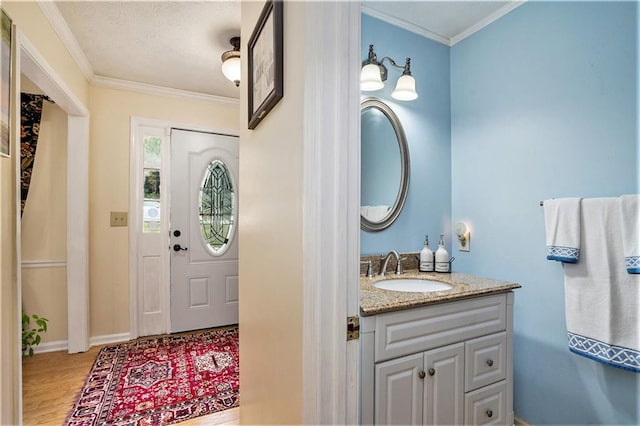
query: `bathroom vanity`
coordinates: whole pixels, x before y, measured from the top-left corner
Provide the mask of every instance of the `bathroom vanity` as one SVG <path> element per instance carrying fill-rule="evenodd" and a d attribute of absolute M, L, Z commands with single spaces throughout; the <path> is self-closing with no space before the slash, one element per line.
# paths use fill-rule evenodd
<path fill-rule="evenodd" d="M 361 278 L 361 316 L 360 321 L 361 357 L 361 424 L 368 424 L 457 425 L 464 424 L 513 424 L 512 327 L 513 290 L 521 285 L 461 273 L 439 274 L 413 271 L 397 276 Z M 428 279 L 448 283 L 452 288 L 446 291 L 422 292 L 406 292 L 383 290 L 375 287 L 376 282 L 388 278 L 407 279 Z"/>

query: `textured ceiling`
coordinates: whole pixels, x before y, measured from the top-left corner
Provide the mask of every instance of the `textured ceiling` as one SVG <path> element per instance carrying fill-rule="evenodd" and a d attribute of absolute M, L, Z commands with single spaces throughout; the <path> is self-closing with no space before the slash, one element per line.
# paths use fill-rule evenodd
<path fill-rule="evenodd" d="M 183 0 L 161 1 L 83 1 L 55 1 L 56 5 L 92 67 L 94 75 L 231 98 L 239 98 L 239 88 L 222 76 L 220 55 L 231 48 L 229 39 L 240 34 L 240 0 L 215 0 L 199 1 Z M 511 1 L 375 1 L 363 1 L 365 8 L 425 30 L 447 40 L 454 38 L 488 17 Z M 247 45 L 243 39 L 242 48 Z"/>
<path fill-rule="evenodd" d="M 220 57 L 223 52 L 232 48 L 229 39 L 240 34 L 240 3 L 236 1 L 169 1 L 154 2 L 110 1 L 106 2 L 88 1 L 56 2 L 61 13 L 93 68 L 96 75 L 233 98 L 239 98 L 239 89 L 222 75 Z"/>

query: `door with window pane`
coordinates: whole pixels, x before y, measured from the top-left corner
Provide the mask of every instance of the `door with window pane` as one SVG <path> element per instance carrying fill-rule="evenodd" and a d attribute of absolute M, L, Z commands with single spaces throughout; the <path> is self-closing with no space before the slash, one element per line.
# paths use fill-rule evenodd
<path fill-rule="evenodd" d="M 170 321 L 172 332 L 191 330 L 238 323 L 238 266 L 237 227 L 238 155 L 238 137 L 173 129 L 171 135 L 170 253 L 171 279 L 170 287 L 171 309 Z"/>

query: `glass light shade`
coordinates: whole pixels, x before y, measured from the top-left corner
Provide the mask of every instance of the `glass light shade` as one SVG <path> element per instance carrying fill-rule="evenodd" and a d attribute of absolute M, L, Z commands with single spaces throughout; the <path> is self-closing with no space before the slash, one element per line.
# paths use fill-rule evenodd
<path fill-rule="evenodd" d="M 381 78 L 380 69 L 378 65 L 372 64 L 368 64 L 361 68 L 360 87 L 361 91 L 373 91 L 382 89 L 384 85 Z"/>
<path fill-rule="evenodd" d="M 415 90 L 415 79 L 410 75 L 402 75 L 398 80 L 395 89 L 391 95 L 394 99 L 406 101 L 414 100 L 418 98 L 418 94 Z"/>
<path fill-rule="evenodd" d="M 231 81 L 232 81 L 238 85 L 241 77 L 241 66 L 240 59 L 239 55 L 237 56 L 231 57 L 225 60 L 222 64 L 222 71 L 225 77 Z"/>

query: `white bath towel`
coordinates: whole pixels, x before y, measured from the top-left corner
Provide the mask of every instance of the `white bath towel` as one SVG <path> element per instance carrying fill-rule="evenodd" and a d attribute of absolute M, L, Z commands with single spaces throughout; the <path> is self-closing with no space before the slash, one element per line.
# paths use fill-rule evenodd
<path fill-rule="evenodd" d="M 389 206 L 382 205 L 378 206 L 367 206 L 367 210 L 363 217 L 372 222 L 381 222 L 387 215 L 389 210 Z"/>
<path fill-rule="evenodd" d="M 580 255 L 580 224 L 581 198 L 562 198 L 560 199 L 552 199 L 544 201 L 544 212 L 546 236 L 547 255 L 547 259 L 552 260 L 561 261 L 567 263 L 574 263 L 578 262 Z"/>
<path fill-rule="evenodd" d="M 621 221 L 621 229 L 622 235 L 623 251 L 627 272 L 631 274 L 640 274 L 640 194 L 624 195 L 620 197 Z"/>
<path fill-rule="evenodd" d="M 586 199 L 582 200 L 581 231 L 581 247 L 580 262 L 575 264 L 564 264 L 566 320 L 569 340 L 569 349 L 573 352 L 609 365 L 640 373 L 640 275 L 627 274 L 623 255 L 619 197 Z"/>

